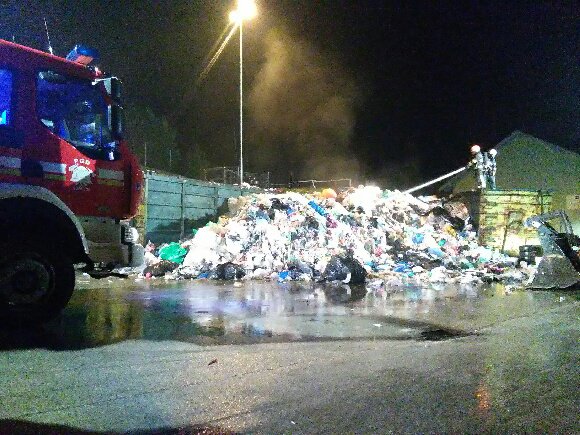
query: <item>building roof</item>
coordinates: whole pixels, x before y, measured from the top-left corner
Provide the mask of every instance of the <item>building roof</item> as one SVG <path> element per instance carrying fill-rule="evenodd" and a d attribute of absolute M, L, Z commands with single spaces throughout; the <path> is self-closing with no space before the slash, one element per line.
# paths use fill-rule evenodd
<path fill-rule="evenodd" d="M 515 131 L 497 144 L 495 148 L 498 152 L 496 160 L 497 164 L 496 182 L 498 189 L 515 189 L 557 191 L 575 193 L 580 192 L 580 154 L 563 148 L 520 131 Z M 475 168 L 457 175 L 442 185 L 439 191 L 446 194 L 454 192 L 468 191 L 476 188 Z"/>

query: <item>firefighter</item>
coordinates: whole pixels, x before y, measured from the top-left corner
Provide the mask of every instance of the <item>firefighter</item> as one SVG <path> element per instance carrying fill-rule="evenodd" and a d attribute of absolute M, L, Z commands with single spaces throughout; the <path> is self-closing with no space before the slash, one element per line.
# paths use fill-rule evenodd
<path fill-rule="evenodd" d="M 496 163 L 496 159 L 497 151 L 494 149 L 490 149 L 485 155 L 485 166 L 484 170 L 485 174 L 485 178 L 488 186 L 490 190 L 496 190 L 496 181 L 495 179 L 497 166 Z"/>
<path fill-rule="evenodd" d="M 473 157 L 471 161 L 469 162 L 468 167 L 474 167 L 477 172 L 477 180 L 479 189 L 486 189 L 487 186 L 486 181 L 487 181 L 485 171 L 486 164 L 485 163 L 486 157 L 485 159 L 484 153 L 482 153 L 479 145 L 474 145 L 469 149 Z"/>

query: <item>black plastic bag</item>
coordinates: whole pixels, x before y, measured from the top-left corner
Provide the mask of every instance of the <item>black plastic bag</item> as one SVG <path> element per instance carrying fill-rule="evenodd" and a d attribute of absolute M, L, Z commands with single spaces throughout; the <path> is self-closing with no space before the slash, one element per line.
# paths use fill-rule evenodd
<path fill-rule="evenodd" d="M 352 257 L 351 255 L 345 255 L 343 256 L 333 256 L 327 265 L 323 274 L 323 278 L 328 281 L 342 281 L 351 284 L 355 284 L 364 283 L 366 279 L 366 271 L 360 262 Z"/>
<path fill-rule="evenodd" d="M 271 209 L 283 211 L 290 209 L 290 206 L 281 202 L 278 198 L 273 198 L 271 201 Z"/>
<path fill-rule="evenodd" d="M 245 276 L 245 270 L 239 265 L 229 262 L 218 265 L 210 274 L 208 278 L 214 279 L 225 280 L 229 280 L 240 279 Z"/>
<path fill-rule="evenodd" d="M 465 220 L 459 217 L 452 215 L 448 209 L 441 206 L 436 206 L 427 213 L 432 215 L 441 217 L 449 222 L 452 227 L 457 231 L 461 231 L 465 228 L 466 222 Z"/>

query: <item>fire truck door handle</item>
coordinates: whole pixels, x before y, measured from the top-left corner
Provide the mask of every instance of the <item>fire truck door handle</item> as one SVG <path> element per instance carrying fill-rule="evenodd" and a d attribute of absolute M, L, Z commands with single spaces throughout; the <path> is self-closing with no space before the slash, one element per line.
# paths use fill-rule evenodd
<path fill-rule="evenodd" d="M 44 178 L 44 171 L 42 166 L 39 161 L 29 160 L 23 160 L 21 164 L 21 175 L 25 177 Z"/>

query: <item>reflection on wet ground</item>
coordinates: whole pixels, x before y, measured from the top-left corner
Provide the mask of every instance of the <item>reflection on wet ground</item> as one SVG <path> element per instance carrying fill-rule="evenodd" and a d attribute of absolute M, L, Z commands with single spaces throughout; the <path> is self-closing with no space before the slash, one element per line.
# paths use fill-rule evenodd
<path fill-rule="evenodd" d="M 577 298 L 574 294 L 523 291 L 509 292 L 500 284 L 479 288 L 458 286 L 425 288 L 412 285 L 388 289 L 378 286 L 352 286 L 336 284 L 248 282 L 237 284 L 203 280 L 167 282 L 161 280 L 139 281 L 116 279 L 92 280 L 81 276 L 78 288 L 69 305 L 60 318 L 40 328 L 23 330 L 0 330 L 0 349 L 43 347 L 58 350 L 76 349 L 99 346 L 132 339 L 185 341 L 203 345 L 246 344 L 266 342 L 378 339 L 405 340 L 441 340 L 476 334 L 480 328 L 514 317 L 531 314 L 536 310 Z"/>

